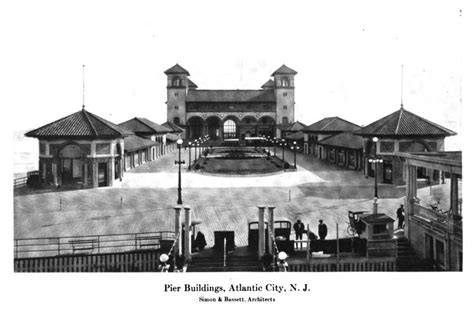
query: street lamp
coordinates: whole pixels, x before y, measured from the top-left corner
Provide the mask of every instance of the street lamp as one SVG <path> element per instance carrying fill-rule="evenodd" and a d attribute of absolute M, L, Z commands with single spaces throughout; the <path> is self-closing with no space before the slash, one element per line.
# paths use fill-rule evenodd
<path fill-rule="evenodd" d="M 282 141 L 280 145 L 282 148 L 282 154 L 283 166 L 285 163 L 285 153 L 284 149 L 286 144 L 285 141 L 285 139 L 280 140 Z"/>
<path fill-rule="evenodd" d="M 294 169 L 296 169 L 296 152 L 299 148 L 299 146 L 297 146 L 297 142 L 295 140 L 293 143 L 293 147 L 292 145 L 291 148 L 294 152 Z"/>
<path fill-rule="evenodd" d="M 370 159 L 369 158 L 369 163 L 373 163 L 374 165 L 374 214 L 376 214 L 376 210 L 377 210 L 376 206 L 378 197 L 378 189 L 377 180 L 378 176 L 377 171 L 378 163 L 382 163 L 384 159 L 378 158 L 377 157 L 377 146 L 378 138 L 374 137 L 372 140 L 374 144 L 374 158 Z"/>
<path fill-rule="evenodd" d="M 188 145 L 189 151 L 189 155 L 188 170 L 192 169 L 191 168 L 191 152 L 192 144 L 189 140 Z"/>
<path fill-rule="evenodd" d="M 178 151 L 179 156 L 178 161 L 175 161 L 175 164 L 178 164 L 178 198 L 177 203 L 178 205 L 182 205 L 182 196 L 181 191 L 182 193 L 181 182 L 181 164 L 185 164 L 185 161 L 181 161 L 181 145 L 183 144 L 183 140 L 180 138 L 177 140 L 178 148 L 179 153 Z"/>
<path fill-rule="evenodd" d="M 196 163 L 197 159 L 197 152 L 198 142 L 196 138 L 194 141 L 194 148 L 195 146 L 194 151 L 195 159 L 194 163 Z"/>
<path fill-rule="evenodd" d="M 276 156 L 276 150 L 277 138 L 275 137 L 273 137 L 273 142 L 274 152 L 274 156 Z"/>

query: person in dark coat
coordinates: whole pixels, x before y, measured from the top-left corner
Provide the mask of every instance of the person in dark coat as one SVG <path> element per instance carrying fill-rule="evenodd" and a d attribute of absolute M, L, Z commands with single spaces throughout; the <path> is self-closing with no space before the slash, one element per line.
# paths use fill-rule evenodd
<path fill-rule="evenodd" d="M 402 229 L 404 225 L 404 207 L 402 203 L 399 208 L 397 210 L 396 215 L 397 213 L 398 223 L 398 229 Z"/>
<path fill-rule="evenodd" d="M 327 235 L 327 228 L 326 224 L 323 223 L 323 220 L 319 220 L 318 231 L 319 237 L 321 240 L 325 240 L 325 238 Z"/>
<path fill-rule="evenodd" d="M 304 224 L 300 221 L 302 220 L 297 220 L 293 227 L 295 231 L 296 239 L 297 240 L 302 240 L 302 235 L 304 232 Z"/>
<path fill-rule="evenodd" d="M 197 249 L 201 250 L 207 245 L 206 240 L 204 234 L 200 231 L 199 231 L 196 236 L 195 242 L 194 245 L 195 245 Z"/>

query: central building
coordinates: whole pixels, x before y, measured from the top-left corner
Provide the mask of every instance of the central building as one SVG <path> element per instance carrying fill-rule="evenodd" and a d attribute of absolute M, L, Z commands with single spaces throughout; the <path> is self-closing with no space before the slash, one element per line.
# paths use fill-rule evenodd
<path fill-rule="evenodd" d="M 251 90 L 202 90 L 189 79 L 190 73 L 178 64 L 163 72 L 167 75 L 167 122 L 173 123 L 186 129 L 186 139 L 195 139 L 207 135 L 213 140 L 220 141 L 230 139 L 243 140 L 247 137 L 255 137 L 261 135 L 275 137 L 281 134 L 276 132 L 279 125 L 294 123 L 295 89 L 294 78 L 297 72 L 289 67 L 283 65 L 272 74 L 270 79 L 259 89 Z"/>

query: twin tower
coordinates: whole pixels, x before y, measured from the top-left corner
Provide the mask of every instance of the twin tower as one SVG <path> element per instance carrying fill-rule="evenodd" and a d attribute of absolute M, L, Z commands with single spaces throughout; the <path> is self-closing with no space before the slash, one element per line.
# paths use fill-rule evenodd
<path fill-rule="evenodd" d="M 295 99 L 295 87 L 294 78 L 297 72 L 284 64 L 271 75 L 273 79 L 268 80 L 260 89 L 252 90 L 199 90 L 197 85 L 189 79 L 190 73 L 178 64 L 163 72 L 167 75 L 167 121 L 180 126 L 186 129 L 186 138 L 196 138 L 203 135 L 210 135 L 213 139 L 240 138 L 247 136 L 268 135 L 276 135 L 277 125 L 294 123 Z"/>

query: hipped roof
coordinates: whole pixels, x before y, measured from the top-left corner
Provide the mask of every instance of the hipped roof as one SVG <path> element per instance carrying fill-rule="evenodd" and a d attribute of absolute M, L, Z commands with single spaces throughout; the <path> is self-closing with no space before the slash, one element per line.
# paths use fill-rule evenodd
<path fill-rule="evenodd" d="M 133 134 L 129 131 L 120 127 L 113 123 L 83 109 L 79 111 L 63 118 L 59 119 L 25 134 L 26 137 L 47 138 L 69 138 L 76 137 L 92 139 L 99 138 L 113 138 L 124 137 Z"/>

